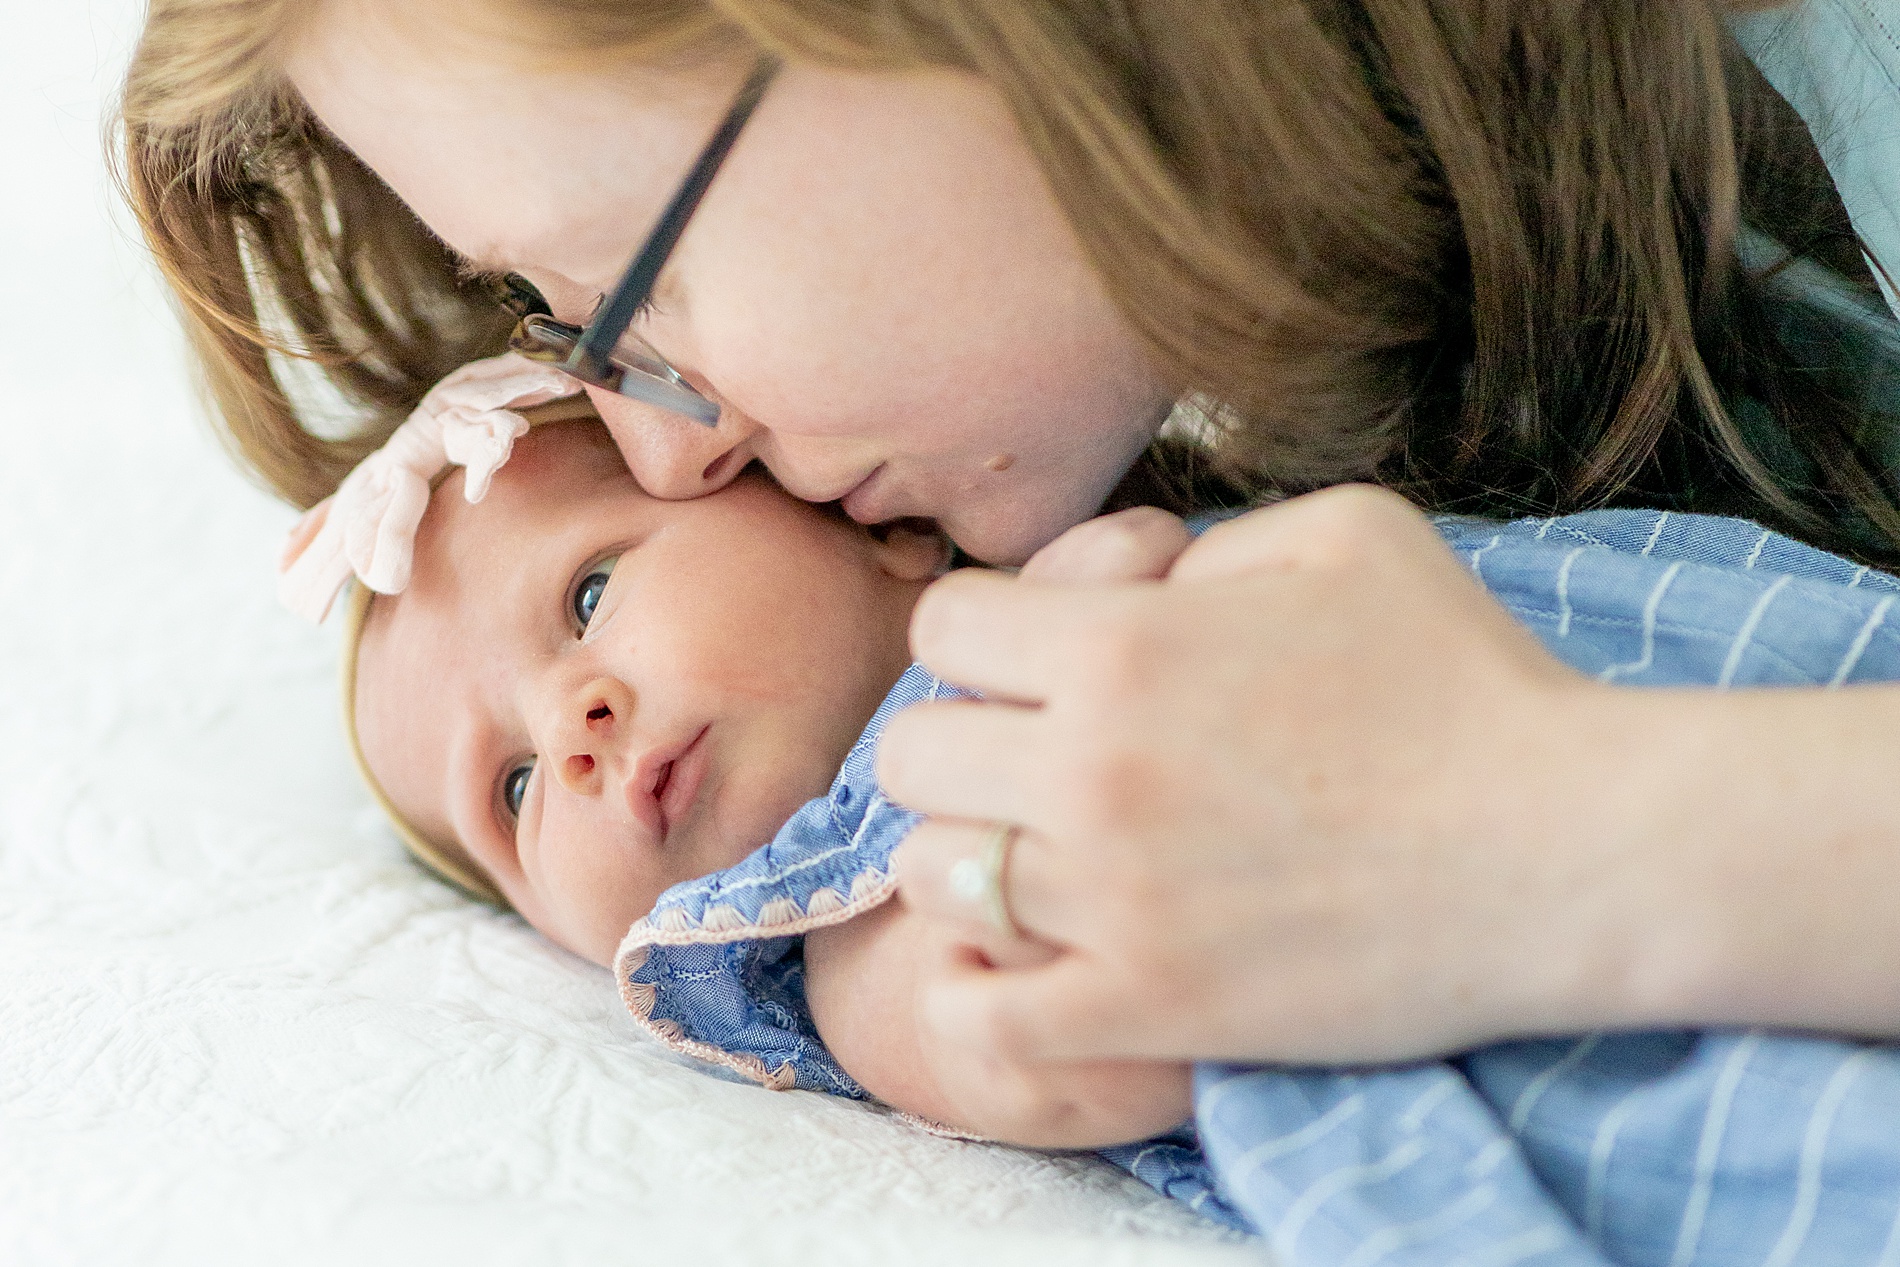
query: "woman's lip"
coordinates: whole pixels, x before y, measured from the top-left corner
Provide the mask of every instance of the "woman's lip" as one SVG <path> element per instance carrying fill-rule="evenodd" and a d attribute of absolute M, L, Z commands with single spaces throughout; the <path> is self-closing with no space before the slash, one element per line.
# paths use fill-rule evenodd
<path fill-rule="evenodd" d="M 661 821 L 661 837 L 663 842 L 675 826 L 686 818 L 692 810 L 709 765 L 709 746 L 703 742 L 710 728 L 708 724 L 668 764 L 661 775 L 664 784 L 657 789 Z"/>
<path fill-rule="evenodd" d="M 884 481 L 880 478 L 888 467 L 881 463 L 838 500 L 841 507 L 850 518 L 862 524 L 876 524 L 893 517 L 879 500 L 879 494 Z M 890 499 L 887 495 L 882 501 L 888 503 Z"/>

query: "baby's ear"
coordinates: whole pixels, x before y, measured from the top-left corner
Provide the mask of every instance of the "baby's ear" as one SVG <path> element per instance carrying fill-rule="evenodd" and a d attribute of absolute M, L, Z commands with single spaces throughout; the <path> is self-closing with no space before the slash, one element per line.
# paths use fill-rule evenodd
<path fill-rule="evenodd" d="M 901 581 L 922 582 L 934 579 L 948 570 L 951 557 L 951 546 L 947 537 L 932 524 L 921 521 L 899 521 L 872 530 L 872 546 L 880 565 L 891 576 Z"/>

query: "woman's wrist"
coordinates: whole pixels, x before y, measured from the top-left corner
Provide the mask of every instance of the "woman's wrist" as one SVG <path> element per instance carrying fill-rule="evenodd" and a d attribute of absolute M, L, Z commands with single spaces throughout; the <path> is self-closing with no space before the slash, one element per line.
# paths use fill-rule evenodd
<path fill-rule="evenodd" d="M 1732 692 L 1640 691 L 1587 685 L 1569 701 L 1568 737 L 1576 750 L 1544 812 L 1552 827 L 1546 838 L 1561 862 L 1547 869 L 1545 883 L 1572 892 L 1565 908 L 1579 923 L 1568 931 L 1575 953 L 1529 979 L 1542 996 L 1524 1000 L 1526 1028 L 1551 1032 L 1692 1025 L 1762 1025 L 1884 1035 L 1900 1033 L 1900 870 L 1900 801 L 1886 792 L 1900 747 L 1900 687 Z"/>

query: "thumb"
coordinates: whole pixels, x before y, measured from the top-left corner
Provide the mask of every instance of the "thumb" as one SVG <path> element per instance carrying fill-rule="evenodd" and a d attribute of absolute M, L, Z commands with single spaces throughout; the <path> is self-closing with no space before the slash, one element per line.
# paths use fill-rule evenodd
<path fill-rule="evenodd" d="M 1154 507 L 1136 507 L 1078 524 L 1036 553 L 1021 569 L 1022 578 L 1053 584 L 1098 584 L 1162 579 L 1193 538 L 1180 518 Z"/>

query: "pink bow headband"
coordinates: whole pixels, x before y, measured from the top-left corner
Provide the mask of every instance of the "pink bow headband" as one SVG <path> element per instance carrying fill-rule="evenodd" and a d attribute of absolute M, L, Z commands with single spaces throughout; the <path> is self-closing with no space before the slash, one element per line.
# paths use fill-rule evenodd
<path fill-rule="evenodd" d="M 433 479 L 452 464 L 465 467 L 464 496 L 472 504 L 485 497 L 495 472 L 507 462 L 515 442 L 531 425 L 516 410 L 576 394 L 582 385 L 556 368 L 511 353 L 463 365 L 434 386 L 380 449 L 363 459 L 332 495 L 306 513 L 291 530 L 279 567 L 278 598 L 293 612 L 314 622 L 321 622 L 352 575 L 375 593 L 399 594 L 410 581 L 416 532 L 429 501 Z"/>

